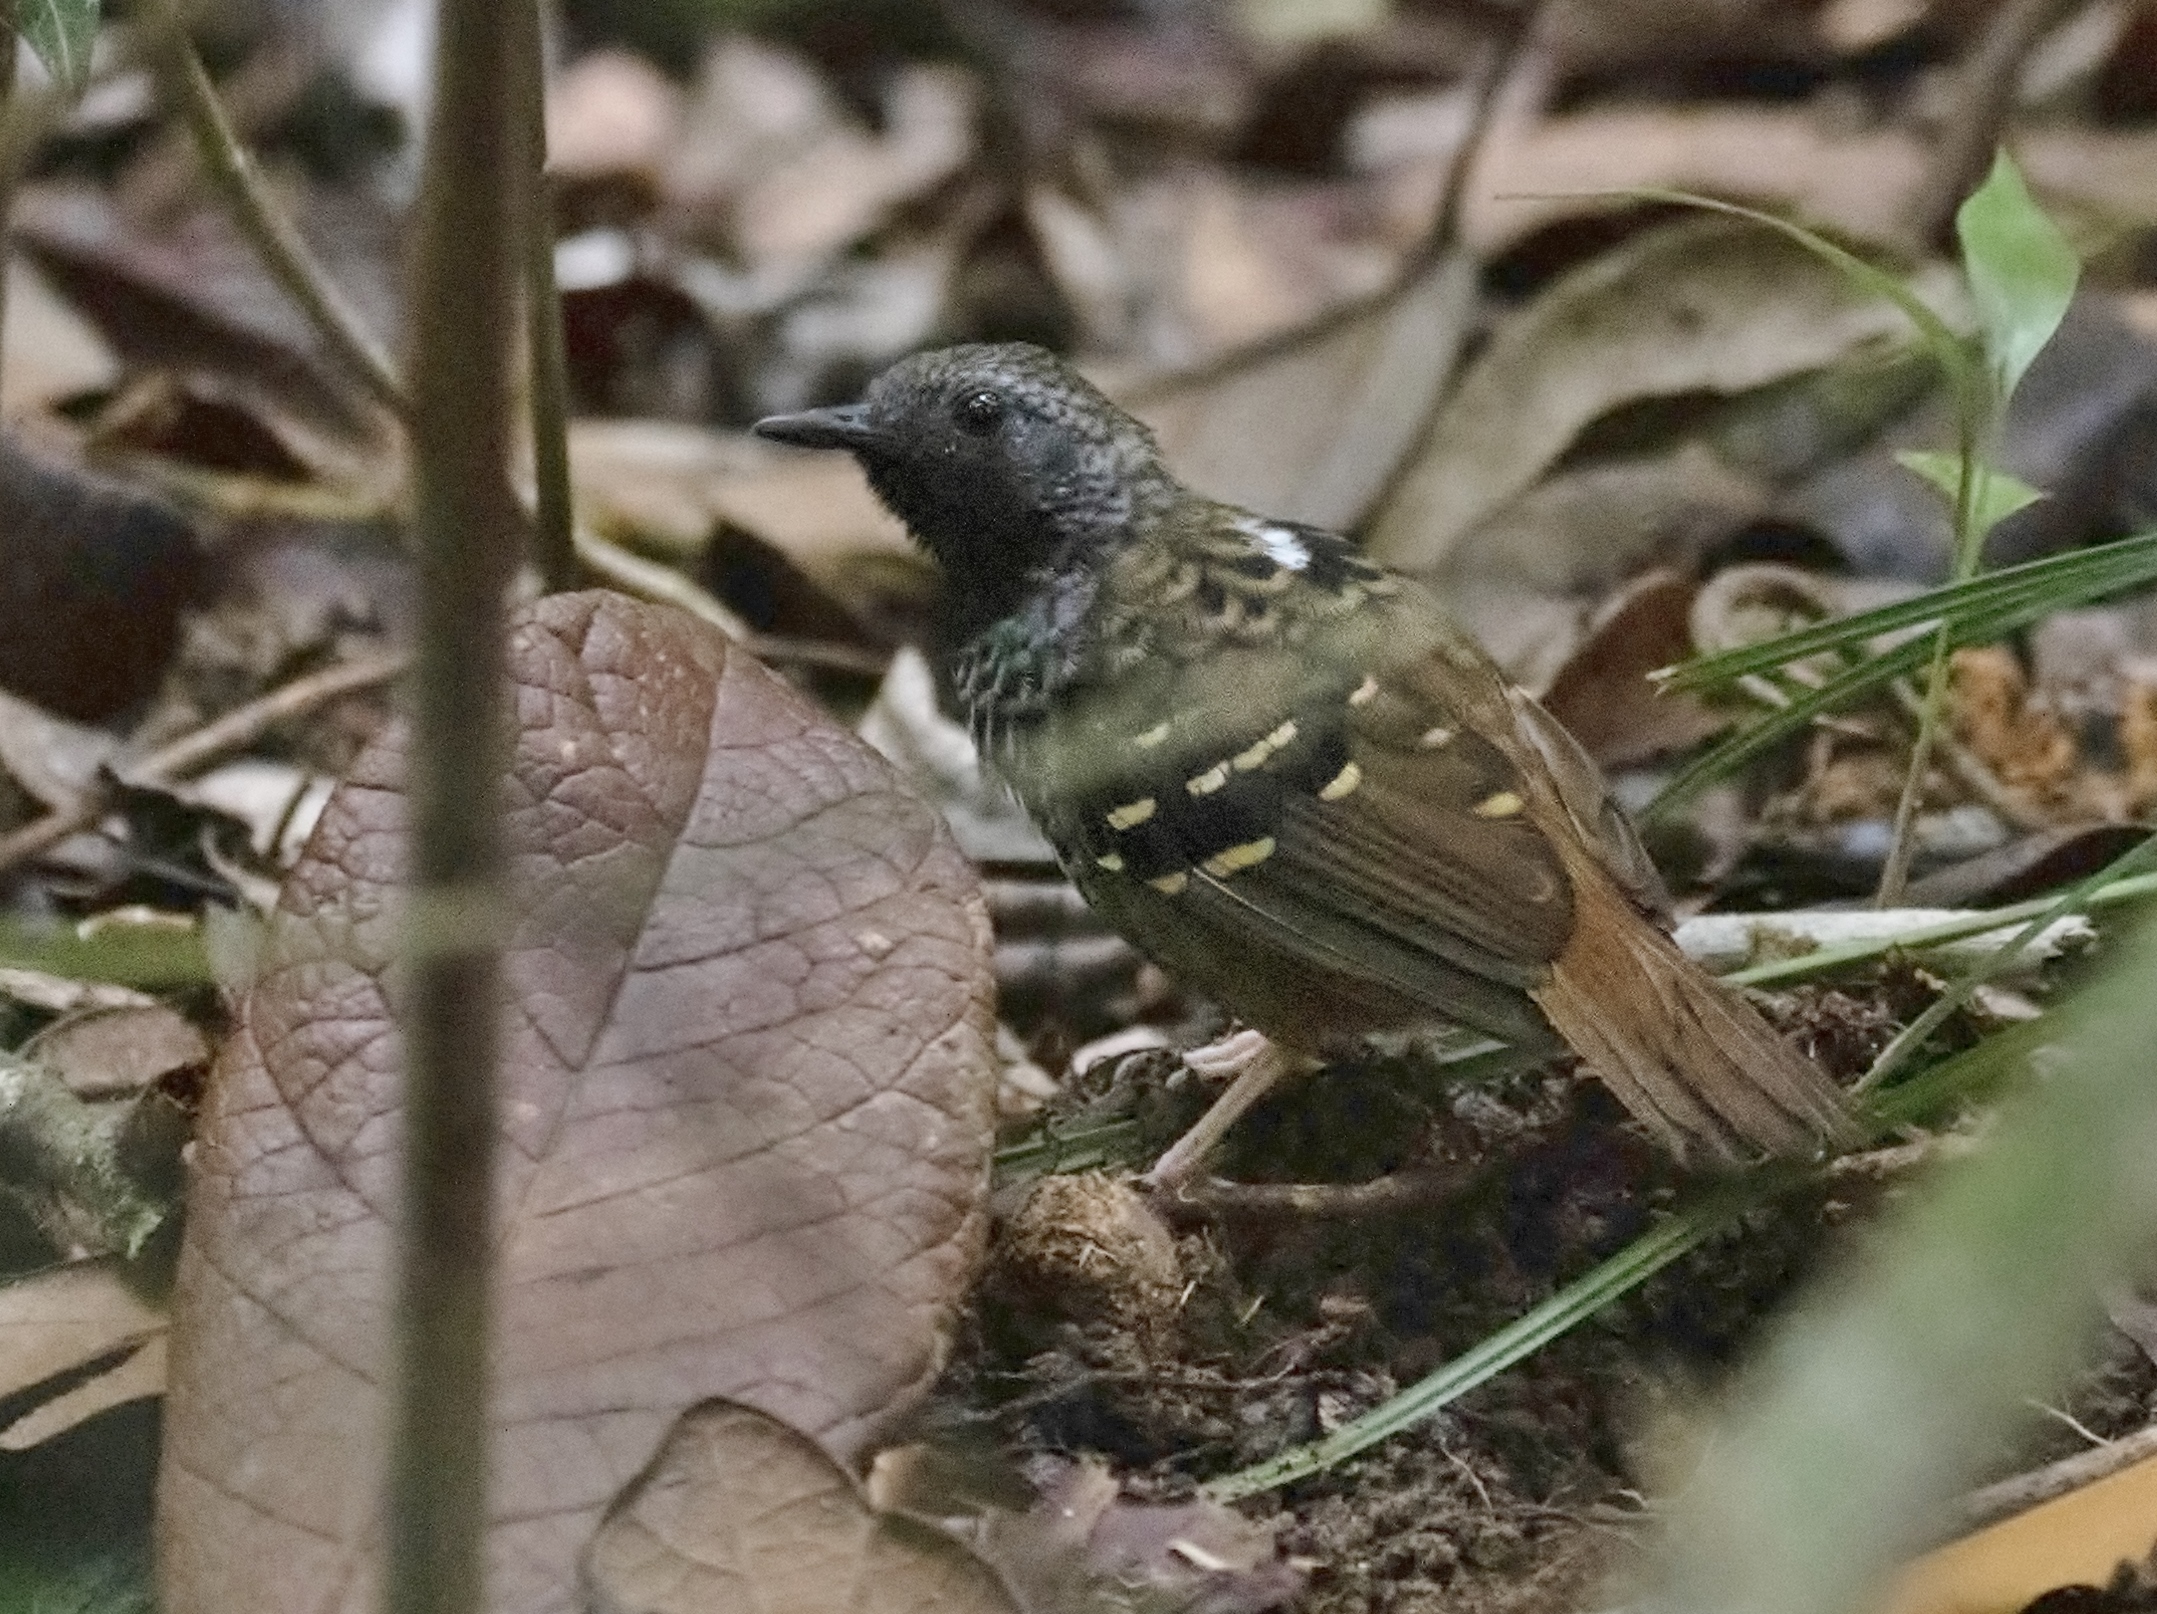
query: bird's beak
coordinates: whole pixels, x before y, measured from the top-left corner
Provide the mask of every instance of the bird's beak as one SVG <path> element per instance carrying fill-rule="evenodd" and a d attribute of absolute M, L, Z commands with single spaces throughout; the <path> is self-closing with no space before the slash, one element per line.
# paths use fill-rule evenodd
<path fill-rule="evenodd" d="M 865 406 L 858 403 L 766 417 L 756 422 L 752 430 L 759 436 L 805 448 L 859 450 L 880 440 L 881 434 L 870 425 Z"/>

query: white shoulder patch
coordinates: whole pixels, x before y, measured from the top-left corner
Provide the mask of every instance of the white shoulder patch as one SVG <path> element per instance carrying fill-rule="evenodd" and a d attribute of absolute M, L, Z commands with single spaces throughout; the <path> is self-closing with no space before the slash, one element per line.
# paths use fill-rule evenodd
<path fill-rule="evenodd" d="M 1308 546 L 1296 533 L 1289 529 L 1256 518 L 1244 517 L 1236 525 L 1276 564 L 1290 571 L 1301 571 L 1309 565 L 1311 556 Z"/>

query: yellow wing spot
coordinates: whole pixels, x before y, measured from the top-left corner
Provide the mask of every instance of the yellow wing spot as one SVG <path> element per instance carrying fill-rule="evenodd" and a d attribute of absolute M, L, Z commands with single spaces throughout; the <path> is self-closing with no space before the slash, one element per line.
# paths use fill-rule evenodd
<path fill-rule="evenodd" d="M 1229 776 L 1229 766 L 1226 762 L 1215 764 L 1212 768 L 1186 781 L 1186 789 L 1192 796 L 1203 796 L 1217 791 L 1226 783 Z"/>
<path fill-rule="evenodd" d="M 1204 861 L 1201 867 L 1205 873 L 1215 878 L 1223 878 L 1262 862 L 1271 856 L 1276 849 L 1276 841 L 1269 836 L 1229 848 Z"/>
<path fill-rule="evenodd" d="M 1380 690 L 1379 682 L 1373 677 L 1367 675 L 1357 687 L 1348 697 L 1348 704 L 1354 707 L 1360 707 L 1375 699 Z"/>
<path fill-rule="evenodd" d="M 1234 758 L 1233 767 L 1240 771 L 1252 771 L 1263 766 L 1276 752 L 1293 742 L 1299 732 L 1294 721 L 1286 721 L 1270 733 Z"/>
<path fill-rule="evenodd" d="M 1357 763 L 1350 760 L 1332 780 L 1318 792 L 1320 799 L 1331 802 L 1344 798 L 1356 790 L 1362 781 L 1362 771 Z"/>
<path fill-rule="evenodd" d="M 1137 748 L 1142 750 L 1155 748 L 1165 741 L 1169 734 L 1171 725 L 1169 721 L 1164 721 L 1133 737 L 1132 744 Z"/>
<path fill-rule="evenodd" d="M 1508 790 L 1503 790 L 1493 794 L 1476 804 L 1472 810 L 1476 816 L 1492 819 L 1508 818 L 1522 812 L 1524 804 L 1520 795 Z"/>
<path fill-rule="evenodd" d="M 1186 561 L 1178 566 L 1166 585 L 1156 597 L 1158 604 L 1169 604 L 1178 603 L 1196 592 L 1202 580 L 1200 569 Z"/>
<path fill-rule="evenodd" d="M 1178 871 L 1150 879 L 1146 883 L 1154 889 L 1166 895 L 1174 896 L 1181 893 L 1187 886 L 1189 877 L 1187 871 Z"/>
<path fill-rule="evenodd" d="M 1143 823 L 1154 816 L 1157 806 L 1155 798 L 1149 796 L 1113 809 L 1106 816 L 1107 826 L 1114 831 L 1122 831 Z"/>
<path fill-rule="evenodd" d="M 1426 730 L 1419 738 L 1419 746 L 1427 751 L 1439 749 L 1450 743 L 1457 731 L 1452 728 L 1444 726 L 1435 726 Z"/>
<path fill-rule="evenodd" d="M 1121 872 L 1125 867 L 1125 860 L 1120 854 L 1113 852 L 1096 856 L 1095 863 L 1098 868 L 1111 872 Z"/>

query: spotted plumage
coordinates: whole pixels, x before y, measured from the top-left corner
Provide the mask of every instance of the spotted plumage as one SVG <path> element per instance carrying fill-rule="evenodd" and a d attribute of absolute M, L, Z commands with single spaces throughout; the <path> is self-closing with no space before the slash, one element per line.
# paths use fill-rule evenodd
<path fill-rule="evenodd" d="M 1661 887 L 1631 831 L 1572 740 L 1456 630 L 1422 585 L 1374 565 L 1341 535 L 1212 502 L 1175 481 L 1146 428 L 1041 349 L 975 345 L 923 355 L 887 370 L 861 404 L 762 422 L 767 436 L 854 452 L 879 495 L 947 570 L 953 683 L 983 750 L 1032 812 L 1087 900 L 1141 946 L 1284 1046 L 1330 1056 L 1373 1036 L 1455 1023 L 1531 1046 L 1573 1045 L 1672 1146 L 1804 1148 L 1841 1124 L 1831 1089 L 1736 997 L 1687 964 L 1654 923 Z"/>

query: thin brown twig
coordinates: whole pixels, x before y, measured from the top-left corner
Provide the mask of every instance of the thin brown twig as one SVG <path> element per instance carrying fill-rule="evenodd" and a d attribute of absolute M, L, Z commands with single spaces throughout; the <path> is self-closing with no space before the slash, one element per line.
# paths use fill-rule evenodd
<path fill-rule="evenodd" d="M 401 654 L 372 657 L 331 666 L 299 678 L 226 713 L 206 725 L 133 762 L 118 764 L 125 779 L 153 785 L 173 782 L 250 743 L 277 724 L 308 713 L 332 701 L 389 682 L 402 673 L 409 659 Z M 5 873 L 63 841 L 94 826 L 107 807 L 106 793 L 93 787 L 80 800 L 0 836 L 0 873 Z"/>
<path fill-rule="evenodd" d="M 1468 124 L 1448 171 L 1440 203 L 1425 239 L 1412 256 L 1403 279 L 1408 279 L 1456 247 L 1473 176 L 1496 120 L 1498 107 L 1531 45 L 1541 34 L 1547 0 L 1523 0 L 1497 41 L 1473 94 Z"/>
<path fill-rule="evenodd" d="M 269 194 L 255 162 L 232 126 L 172 0 L 154 0 L 151 43 L 162 76 L 175 95 L 206 172 L 266 268 L 308 318 L 337 359 L 385 409 L 402 416 L 407 403 L 392 364 L 284 210 Z"/>
<path fill-rule="evenodd" d="M 1394 304 L 1414 289 L 1455 244 L 1459 218 L 1481 150 L 1495 122 L 1495 111 L 1530 43 L 1538 36 L 1542 0 L 1522 8 L 1515 28 L 1501 40 L 1477 89 L 1468 129 L 1452 159 L 1438 211 L 1420 243 L 1406 255 L 1388 283 L 1379 290 L 1334 304 L 1302 323 L 1259 337 L 1193 365 L 1142 377 L 1127 390 L 1130 398 L 1142 401 L 1167 391 L 1203 385 L 1296 351 Z"/>
<path fill-rule="evenodd" d="M 1402 1170 L 1357 1183 L 1252 1183 L 1213 1178 L 1184 1185 L 1170 1197 L 1177 1210 L 1225 1215 L 1348 1219 L 1396 1213 L 1456 1199 L 1471 1186 L 1478 1172 L 1468 1165 L 1443 1165 Z"/>
<path fill-rule="evenodd" d="M 2088 0 L 2011 0 L 1997 10 L 1958 70 L 1952 114 L 1936 141 L 1906 213 L 1910 245 L 1928 251 L 1945 241 L 1961 202 L 1982 178 L 2010 114 L 2020 70 L 2031 49 L 2050 30 L 2081 7 Z"/>

